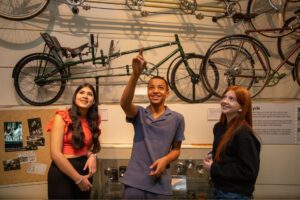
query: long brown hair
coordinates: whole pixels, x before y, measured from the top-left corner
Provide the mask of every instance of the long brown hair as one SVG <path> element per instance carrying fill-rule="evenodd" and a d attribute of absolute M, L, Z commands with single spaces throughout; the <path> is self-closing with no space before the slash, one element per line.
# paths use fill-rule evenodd
<path fill-rule="evenodd" d="M 228 127 L 220 142 L 217 147 L 214 160 L 219 161 L 220 161 L 222 152 L 224 152 L 226 148 L 227 145 L 233 137 L 236 130 L 242 126 L 246 126 L 250 128 L 252 133 L 255 134 L 252 128 L 252 107 L 251 96 L 249 92 L 246 88 L 239 86 L 231 86 L 227 88 L 223 94 L 223 97 L 228 91 L 232 91 L 235 93 L 237 100 L 241 107 L 241 111 L 238 116 L 231 120 L 229 123 L 227 121 L 226 115 L 222 113 L 220 119 L 220 121 L 224 126 L 227 122 L 228 124 Z"/>
<path fill-rule="evenodd" d="M 93 93 L 94 99 L 94 103 L 88 110 L 87 115 L 86 115 L 90 130 L 92 134 L 92 138 L 93 146 L 91 151 L 94 153 L 99 152 L 101 148 L 98 138 L 100 134 L 99 124 L 100 118 L 98 112 L 98 99 L 97 94 L 94 88 L 91 84 L 87 83 L 85 83 L 77 87 L 74 93 L 72 101 L 72 106 L 69 110 L 69 113 L 72 120 L 72 123 L 69 128 L 72 130 L 72 146 L 77 149 L 79 149 L 83 147 L 84 143 L 84 135 L 82 127 L 80 117 L 81 119 L 81 114 L 75 100 L 76 100 L 76 96 L 77 94 L 82 88 L 87 87 L 91 89 Z"/>

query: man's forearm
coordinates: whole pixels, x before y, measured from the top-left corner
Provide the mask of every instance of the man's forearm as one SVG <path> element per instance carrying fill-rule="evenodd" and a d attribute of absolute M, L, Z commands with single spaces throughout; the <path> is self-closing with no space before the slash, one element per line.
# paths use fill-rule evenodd
<path fill-rule="evenodd" d="M 130 105 L 132 103 L 136 86 L 138 80 L 138 76 L 134 75 L 131 75 L 131 76 L 126 87 L 125 88 L 121 97 L 121 103 L 120 101 L 121 106 L 123 109 Z"/>
<path fill-rule="evenodd" d="M 177 160 L 180 155 L 180 149 L 172 149 L 165 157 L 169 165 L 172 161 Z"/>

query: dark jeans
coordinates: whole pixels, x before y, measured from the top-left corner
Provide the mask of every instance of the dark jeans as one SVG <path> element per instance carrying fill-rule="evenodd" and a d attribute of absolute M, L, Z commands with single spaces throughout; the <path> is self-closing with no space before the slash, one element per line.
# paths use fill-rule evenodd
<path fill-rule="evenodd" d="M 52 160 L 48 173 L 48 199 L 89 199 L 90 197 L 90 191 L 86 191 L 84 192 L 80 190 L 78 186 L 74 183 L 74 181 L 67 176 L 62 172 L 59 169 L 53 161 Z M 87 159 L 88 158 L 85 156 L 77 158 L 72 158 L 68 159 L 69 161 L 72 165 L 79 173 L 79 174 L 84 175 L 88 174 L 88 169 L 85 171 L 83 171 L 84 166 L 87 160 Z M 90 179 L 91 184 L 92 183 L 92 179 Z"/>
<path fill-rule="evenodd" d="M 228 192 L 224 192 L 215 188 L 213 189 L 214 199 L 234 199 L 245 200 L 249 200 L 254 199 L 250 196 L 248 196 L 240 193 Z"/>
<path fill-rule="evenodd" d="M 162 199 L 166 200 L 168 199 L 172 199 L 172 197 L 171 195 L 167 195 L 157 194 L 150 192 L 142 190 L 132 187 L 125 185 L 124 190 L 122 197 L 124 199 Z"/>

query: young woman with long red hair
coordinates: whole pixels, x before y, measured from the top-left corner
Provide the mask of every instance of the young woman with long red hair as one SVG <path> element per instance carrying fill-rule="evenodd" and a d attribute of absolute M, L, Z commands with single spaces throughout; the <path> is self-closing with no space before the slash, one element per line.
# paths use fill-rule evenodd
<path fill-rule="evenodd" d="M 256 180 L 259 172 L 260 159 L 259 157 L 261 145 L 258 137 L 255 133 L 252 127 L 252 107 L 251 96 L 248 90 L 239 86 L 230 86 L 224 93 L 220 102 L 221 108 L 221 114 L 220 121 L 216 123 L 213 129 L 214 137 L 212 155 L 212 159 L 206 158 L 203 159 L 204 168 L 210 171 L 211 179 L 214 185 L 214 199 L 252 199 Z"/>

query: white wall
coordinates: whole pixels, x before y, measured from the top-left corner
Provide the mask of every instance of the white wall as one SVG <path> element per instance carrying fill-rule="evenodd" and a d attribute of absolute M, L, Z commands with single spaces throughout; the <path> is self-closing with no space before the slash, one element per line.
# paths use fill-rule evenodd
<path fill-rule="evenodd" d="M 225 19 L 216 24 L 211 23 L 211 18 L 207 17 L 202 20 L 197 20 L 194 16 L 168 15 L 155 14 L 144 18 L 138 12 L 114 10 L 92 9 L 88 11 L 80 10 L 79 15 L 74 16 L 67 6 L 52 0 L 46 10 L 39 16 L 31 20 L 16 22 L 0 18 L 0 79 L 2 83 L 1 90 L 0 106 L 5 108 L 18 106 L 22 105 L 30 109 L 32 108 L 20 100 L 15 92 L 11 76 L 12 70 L 17 61 L 26 55 L 36 52 L 42 52 L 43 42 L 38 33 L 46 31 L 55 36 L 60 40 L 63 46 L 75 47 L 89 41 L 89 33 L 99 34 L 100 47 L 106 54 L 111 39 L 119 40 L 119 47 L 121 51 L 165 42 L 173 40 L 173 34 L 178 33 L 186 51 L 204 54 L 213 41 L 227 34 L 241 31 L 240 26 L 232 24 L 230 19 Z M 299 155 L 300 151 L 299 145 L 263 145 L 261 159 L 261 168 L 257 184 L 255 195 L 262 198 L 300 198 L 300 175 L 298 171 L 300 163 Z M 132 128 L 123 121 L 124 115 L 117 104 L 127 78 L 100 79 L 100 101 L 106 103 L 116 103 L 112 105 L 110 104 L 100 105 L 101 109 L 109 109 L 109 121 L 103 122 L 103 142 L 107 141 L 114 143 L 130 143 Z M 177 102 L 169 106 L 185 114 L 187 124 L 186 131 L 187 137 L 186 144 L 197 143 L 212 143 L 211 129 L 214 122 L 207 122 L 206 117 L 201 110 L 209 105 L 205 103 L 193 105 L 187 104 L 178 100 L 172 93 L 168 102 Z M 298 85 L 292 81 L 289 67 L 286 67 L 287 76 L 276 86 L 265 89 L 257 100 L 265 102 L 275 99 L 299 99 L 300 95 Z M 0 198 L 34 198 L 43 199 L 47 198 L 46 183 L 39 183 L 31 185 L 0 186 Z M 120 156 L 128 157 L 130 153 L 130 148 L 121 149 L 117 147 L 108 146 L 100 154 L 104 157 L 116 156 L 116 158 Z M 191 148 L 186 146 L 181 158 L 200 158 L 207 152 L 207 148 Z M 276 58 L 271 60 L 272 67 L 279 63 L 276 47 L 276 39 L 260 38 Z M 71 82 L 57 104 L 62 105 L 69 103 L 73 88 L 79 82 Z M 165 50 L 161 49 L 145 53 L 146 57 L 151 63 L 167 54 Z M 132 56 L 125 56 L 116 60 L 111 64 L 118 66 L 130 64 Z M 120 130 L 127 133 L 110 138 L 110 133 L 116 133 Z M 216 99 L 212 99 L 208 102 L 217 107 Z M 90 70 L 95 67 L 87 64 L 86 69 Z M 145 98 L 141 97 L 136 100 L 144 102 Z M 95 7 L 100 4 L 90 4 Z M 162 74 L 168 65 L 165 65 Z"/>

